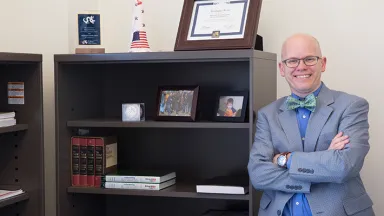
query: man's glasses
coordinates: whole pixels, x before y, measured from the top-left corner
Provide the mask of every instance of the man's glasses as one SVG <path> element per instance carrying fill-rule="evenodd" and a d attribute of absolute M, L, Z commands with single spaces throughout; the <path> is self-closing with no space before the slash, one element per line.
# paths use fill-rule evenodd
<path fill-rule="evenodd" d="M 286 65 L 286 66 L 290 68 L 294 68 L 298 66 L 299 66 L 301 60 L 303 60 L 304 64 L 307 66 L 311 66 L 316 65 L 320 57 L 316 56 L 308 56 L 306 57 L 301 59 L 295 58 L 287 59 L 282 62 Z"/>

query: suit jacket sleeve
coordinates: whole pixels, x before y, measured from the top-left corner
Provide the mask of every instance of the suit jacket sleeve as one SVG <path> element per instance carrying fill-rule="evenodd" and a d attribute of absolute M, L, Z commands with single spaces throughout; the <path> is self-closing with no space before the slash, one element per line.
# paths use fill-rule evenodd
<path fill-rule="evenodd" d="M 291 165 L 289 171 L 291 177 L 297 180 L 308 181 L 315 183 L 328 182 L 342 183 L 349 179 L 358 175 L 363 165 L 364 160 L 370 148 L 368 140 L 369 138 L 368 128 L 369 129 L 368 117 L 369 103 L 364 99 L 360 98 L 352 103 L 351 103 L 345 111 L 340 121 L 339 128 L 344 134 L 349 136 L 349 143 L 343 150 L 331 150 L 312 152 L 296 152 L 292 158 Z"/>
<path fill-rule="evenodd" d="M 311 184 L 309 181 L 293 179 L 286 168 L 282 168 L 278 166 L 272 162 L 274 155 L 274 148 L 272 144 L 271 136 L 269 126 L 266 118 L 263 114 L 259 112 L 257 121 L 256 125 L 256 129 L 255 140 L 251 149 L 250 156 L 248 164 L 248 170 L 250 177 L 250 179 L 255 189 L 266 190 L 275 190 L 287 192 L 292 192 L 309 193 Z"/>

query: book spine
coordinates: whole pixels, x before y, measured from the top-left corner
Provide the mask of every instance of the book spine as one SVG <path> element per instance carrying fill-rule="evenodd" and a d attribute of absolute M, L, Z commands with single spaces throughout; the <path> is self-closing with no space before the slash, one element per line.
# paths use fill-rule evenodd
<path fill-rule="evenodd" d="M 105 168 L 104 161 L 104 143 L 103 139 L 96 139 L 95 142 L 95 179 L 94 186 L 97 187 L 101 187 L 101 176 L 104 175 L 104 166 Z"/>
<path fill-rule="evenodd" d="M 85 138 L 79 138 L 80 140 L 80 186 L 87 186 L 87 139 Z"/>
<path fill-rule="evenodd" d="M 102 182 L 102 188 L 111 189 L 130 189 L 149 190 L 159 190 L 161 185 L 157 184 L 137 183 L 132 183 L 114 182 Z"/>
<path fill-rule="evenodd" d="M 80 143 L 79 138 L 72 137 L 71 139 L 72 155 L 71 159 L 72 177 L 72 186 L 80 186 Z"/>
<path fill-rule="evenodd" d="M 108 182 L 118 182 L 139 183 L 160 183 L 160 177 L 139 176 L 119 176 L 111 175 L 107 175 L 102 177 L 102 180 Z"/>
<path fill-rule="evenodd" d="M 87 182 L 88 186 L 93 187 L 94 187 L 95 183 L 95 139 L 89 138 L 87 138 Z"/>

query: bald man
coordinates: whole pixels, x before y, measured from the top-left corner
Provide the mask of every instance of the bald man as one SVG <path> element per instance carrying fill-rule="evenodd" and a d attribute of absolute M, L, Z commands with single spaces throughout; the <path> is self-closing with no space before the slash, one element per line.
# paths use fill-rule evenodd
<path fill-rule="evenodd" d="M 327 59 L 322 54 L 319 42 L 313 36 L 305 34 L 295 34 L 287 39 L 282 46 L 281 60 L 279 67 L 281 76 L 285 78 L 291 90 L 291 95 L 279 99 L 259 110 L 257 116 L 255 139 L 250 154 L 248 169 L 251 181 L 255 189 L 262 190 L 263 194 L 260 201 L 259 216 L 350 216 L 374 216 L 373 203 L 366 191 L 360 176 L 360 171 L 363 166 L 364 160 L 370 148 L 368 116 L 369 106 L 368 102 L 363 98 L 343 92 L 329 89 L 321 80 L 321 76 L 326 68 Z"/>

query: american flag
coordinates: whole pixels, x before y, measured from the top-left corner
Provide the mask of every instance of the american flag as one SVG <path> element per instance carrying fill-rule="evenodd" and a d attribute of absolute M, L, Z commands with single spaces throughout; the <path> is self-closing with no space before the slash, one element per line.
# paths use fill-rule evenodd
<path fill-rule="evenodd" d="M 133 36 L 131 46 L 131 48 L 150 48 L 147 39 L 146 32 L 144 31 L 135 31 L 134 33 L 133 31 Z"/>
<path fill-rule="evenodd" d="M 146 27 L 144 21 L 144 15 L 143 0 L 134 0 L 135 3 L 134 8 L 133 16 L 132 37 L 132 41 L 130 47 L 130 51 L 139 51 L 137 52 L 144 51 L 150 51 L 150 47 L 147 38 Z"/>

